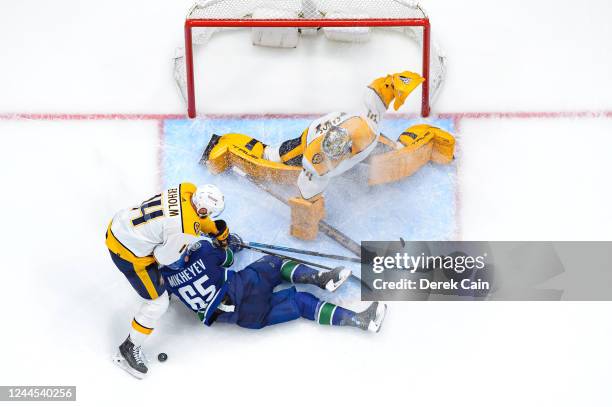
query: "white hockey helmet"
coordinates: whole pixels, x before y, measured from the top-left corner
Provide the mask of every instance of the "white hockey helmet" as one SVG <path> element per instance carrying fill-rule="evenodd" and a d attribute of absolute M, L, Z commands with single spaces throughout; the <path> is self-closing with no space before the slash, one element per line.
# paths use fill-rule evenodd
<path fill-rule="evenodd" d="M 192 202 L 199 217 L 203 218 L 207 217 L 216 218 L 223 212 L 225 206 L 223 193 L 215 185 L 209 184 L 198 186 L 192 197 Z"/>
<path fill-rule="evenodd" d="M 350 152 L 352 147 L 352 140 L 346 128 L 335 126 L 333 126 L 324 134 L 321 146 L 324 153 L 329 159 L 334 160 L 342 157 Z"/>

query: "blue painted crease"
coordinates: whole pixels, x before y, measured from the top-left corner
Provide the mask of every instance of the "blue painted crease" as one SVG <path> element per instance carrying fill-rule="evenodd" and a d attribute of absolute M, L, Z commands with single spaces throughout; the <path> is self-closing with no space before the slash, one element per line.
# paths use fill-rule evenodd
<path fill-rule="evenodd" d="M 345 253 L 344 249 L 322 234 L 316 241 L 308 242 L 299 241 L 289 236 L 289 209 L 246 181 L 231 174 L 212 175 L 199 162 L 203 151 L 213 133 L 220 134 L 234 132 L 247 134 L 271 145 L 289 138 L 297 137 L 308 125 L 311 120 L 300 118 L 235 118 L 197 120 L 166 120 L 164 124 L 164 136 L 162 148 L 162 168 L 165 187 L 188 180 L 197 183 L 216 183 L 226 195 L 226 208 L 224 215 L 232 229 L 242 235 L 245 240 L 268 242 L 330 252 Z M 358 242 L 364 240 L 394 240 L 402 237 L 407 240 L 446 240 L 454 238 L 456 233 L 456 165 L 439 165 L 431 163 L 412 176 L 396 183 L 371 187 L 367 186 L 367 167 L 361 164 L 333 181 L 325 193 L 327 214 L 326 221 L 342 231 Z M 408 127 L 422 120 L 390 118 L 385 120 L 381 130 L 388 138 L 395 139 Z M 434 119 L 427 122 L 451 132 L 454 130 L 452 120 Z M 243 263 L 247 263 L 256 255 L 248 255 Z"/>

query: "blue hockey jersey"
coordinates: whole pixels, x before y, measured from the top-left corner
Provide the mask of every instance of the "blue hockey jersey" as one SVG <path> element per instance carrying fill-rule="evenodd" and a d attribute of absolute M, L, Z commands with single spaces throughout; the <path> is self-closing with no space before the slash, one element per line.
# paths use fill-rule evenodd
<path fill-rule="evenodd" d="M 169 266 L 160 269 L 168 290 L 175 295 L 188 307 L 197 312 L 199 317 L 206 325 L 210 325 L 213 314 L 226 294 L 228 286 L 234 275 L 234 271 L 226 269 L 233 264 L 233 252 L 229 247 L 225 249 L 215 247 L 208 241 L 200 241 L 188 251 L 181 261 Z"/>

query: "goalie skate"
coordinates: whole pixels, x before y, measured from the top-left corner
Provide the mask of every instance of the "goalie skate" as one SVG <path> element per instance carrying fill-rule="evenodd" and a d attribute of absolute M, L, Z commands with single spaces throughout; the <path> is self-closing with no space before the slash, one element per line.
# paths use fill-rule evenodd
<path fill-rule="evenodd" d="M 135 346 L 128 337 L 119 347 L 118 351 L 114 357 L 113 355 L 113 361 L 120 367 L 138 379 L 142 379 L 146 376 L 148 369 L 145 363 L 145 357 L 140 346 Z"/>

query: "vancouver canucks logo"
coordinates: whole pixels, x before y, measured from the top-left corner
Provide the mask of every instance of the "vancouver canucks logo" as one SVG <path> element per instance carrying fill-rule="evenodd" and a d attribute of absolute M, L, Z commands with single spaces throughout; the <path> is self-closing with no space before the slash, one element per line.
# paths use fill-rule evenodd
<path fill-rule="evenodd" d="M 199 235 L 200 233 L 201 228 L 200 223 L 196 221 L 195 223 L 194 221 L 194 230 L 196 235 Z"/>
<path fill-rule="evenodd" d="M 317 154 L 314 154 L 312 159 L 312 163 L 316 165 L 316 164 L 320 164 L 322 161 L 322 155 L 319 153 L 315 153 Z"/>

